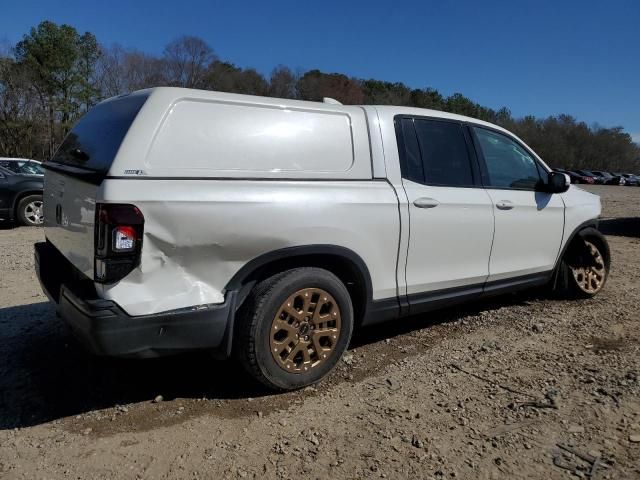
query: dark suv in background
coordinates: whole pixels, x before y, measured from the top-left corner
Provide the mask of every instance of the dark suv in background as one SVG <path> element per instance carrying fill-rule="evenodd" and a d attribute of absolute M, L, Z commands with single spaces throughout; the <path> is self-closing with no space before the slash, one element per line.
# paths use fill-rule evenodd
<path fill-rule="evenodd" d="M 39 162 L 33 160 L 0 158 L 0 220 L 15 222 L 28 226 L 37 226 L 43 224 L 43 193 L 44 171 Z"/>

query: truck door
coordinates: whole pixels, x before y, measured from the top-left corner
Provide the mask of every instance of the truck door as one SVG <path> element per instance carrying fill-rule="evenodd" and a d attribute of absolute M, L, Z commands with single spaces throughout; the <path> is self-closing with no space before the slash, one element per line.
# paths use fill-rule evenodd
<path fill-rule="evenodd" d="M 495 233 L 489 266 L 489 276 L 487 288 L 492 288 L 491 282 L 500 282 L 504 280 L 530 282 L 536 281 L 536 275 L 539 281 L 544 282 L 554 267 L 561 244 L 564 226 L 564 203 L 560 195 L 539 191 L 537 187 L 547 172 L 523 146 L 514 139 L 500 132 L 486 128 L 475 126 L 471 128 L 479 151 L 483 182 L 492 201 L 495 218 Z"/>
<path fill-rule="evenodd" d="M 493 205 L 489 196 L 480 183 L 479 170 L 468 132 L 460 122 L 419 117 L 399 116 L 394 119 L 399 149 L 403 187 L 408 198 L 409 220 L 409 242 L 406 266 L 407 295 L 411 314 L 436 306 L 442 306 L 449 301 L 479 295 L 489 274 L 489 260 L 494 230 Z"/>

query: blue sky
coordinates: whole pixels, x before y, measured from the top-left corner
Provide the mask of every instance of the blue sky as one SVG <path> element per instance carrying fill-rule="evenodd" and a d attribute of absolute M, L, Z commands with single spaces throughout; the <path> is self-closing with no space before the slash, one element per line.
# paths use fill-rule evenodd
<path fill-rule="evenodd" d="M 507 105 L 516 116 L 568 113 L 591 124 L 596 122 L 604 126 L 622 125 L 640 143 L 640 1 L 636 0 L 512 0 L 334 1 L 223 1 L 111 0 L 106 2 L 43 0 L 4 1 L 0 18 L 0 39 L 15 43 L 31 27 L 45 19 L 71 24 L 81 31 L 91 30 L 104 44 L 117 43 L 159 55 L 167 42 L 183 34 L 196 35 L 206 40 L 221 58 L 243 67 L 254 67 L 266 75 L 278 64 L 285 64 L 296 70 L 318 69 L 352 76 L 404 82 L 412 87 L 432 86 L 447 94 L 460 92 L 484 105 L 496 108 Z"/>

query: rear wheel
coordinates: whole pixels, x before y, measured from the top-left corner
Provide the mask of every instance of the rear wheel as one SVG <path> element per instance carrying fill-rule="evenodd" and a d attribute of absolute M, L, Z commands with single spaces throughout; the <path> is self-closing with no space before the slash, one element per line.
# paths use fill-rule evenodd
<path fill-rule="evenodd" d="M 289 390 L 300 388 L 319 381 L 331 371 L 347 348 L 353 328 L 353 309 L 349 294 L 343 283 L 332 273 L 318 268 L 298 268 L 275 275 L 261 282 L 253 289 L 239 313 L 235 353 L 248 372 L 259 381 L 272 389 Z"/>
<path fill-rule="evenodd" d="M 20 224 L 26 226 L 38 226 L 42 225 L 44 221 L 43 206 L 43 199 L 42 195 L 29 195 L 20 200 L 17 209 L 17 217 Z"/>
<path fill-rule="evenodd" d="M 602 290 L 608 277 L 610 265 L 609 250 L 606 241 L 599 232 L 592 229 L 576 237 L 567 251 L 560 265 L 555 287 L 556 293 L 572 298 L 589 298 L 594 296 Z M 589 231 L 596 232 L 590 235 Z"/>

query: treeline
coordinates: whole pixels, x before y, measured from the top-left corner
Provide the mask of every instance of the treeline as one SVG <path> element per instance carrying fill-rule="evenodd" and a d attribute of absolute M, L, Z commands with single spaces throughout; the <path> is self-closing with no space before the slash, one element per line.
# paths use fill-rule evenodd
<path fill-rule="evenodd" d="M 41 159 L 49 158 L 66 133 L 80 116 L 102 99 L 140 89 L 157 86 L 177 86 L 276 97 L 319 101 L 324 97 L 332 97 L 346 104 L 387 104 L 427 108 L 467 115 L 501 125 L 517 134 L 530 145 L 552 166 L 630 171 L 640 171 L 640 148 L 621 127 L 607 128 L 589 126 L 567 114 L 545 118 L 529 116 L 515 119 L 507 108 L 496 110 L 482 106 L 459 93 L 446 97 L 433 88 L 412 89 L 402 83 L 357 79 L 338 73 L 326 73 L 316 70 L 300 73 L 278 65 L 267 79 L 253 68 L 242 68 L 218 58 L 213 49 L 198 37 L 184 36 L 169 43 L 159 57 L 117 45 L 104 46 L 89 32 L 81 34 L 73 27 L 46 21 L 33 28 L 16 44 L 0 52 L 0 156 L 17 156 Z"/>

